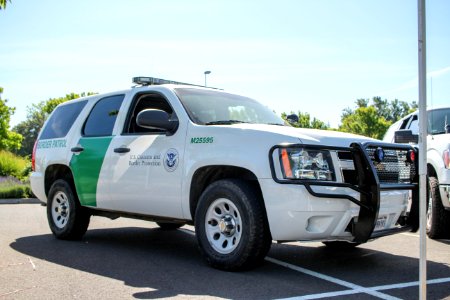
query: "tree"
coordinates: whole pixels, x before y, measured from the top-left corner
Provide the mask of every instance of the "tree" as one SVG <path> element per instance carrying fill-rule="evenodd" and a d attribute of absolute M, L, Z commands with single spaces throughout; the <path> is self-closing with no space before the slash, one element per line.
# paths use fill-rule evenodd
<path fill-rule="evenodd" d="M 379 116 L 375 107 L 373 105 L 368 107 L 361 107 L 355 110 L 354 114 L 351 114 L 342 120 L 342 124 L 339 128 L 340 131 L 348 132 L 362 135 L 378 139 L 382 139 L 385 133 L 391 124 L 384 118 Z"/>
<path fill-rule="evenodd" d="M 289 123 L 293 126 L 299 128 L 305 128 L 324 129 L 329 129 L 330 126 L 324 122 L 314 117 L 311 121 L 311 117 L 309 113 L 302 113 L 300 110 L 298 113 L 299 120 L 295 123 Z M 287 121 L 287 115 L 286 113 L 282 113 L 281 117 L 286 121 Z M 293 112 L 290 113 L 293 114 Z"/>
<path fill-rule="evenodd" d="M 338 127 L 340 131 L 354 133 L 378 139 L 382 139 L 389 126 L 396 121 L 417 109 L 417 103 L 413 102 L 410 104 L 404 101 L 400 101 L 396 99 L 390 102 L 386 99 L 382 100 L 381 97 L 373 97 L 371 105 L 369 99 L 357 99 L 356 102 L 357 108 L 353 110 L 349 108 L 344 109 L 341 116 L 341 120 L 342 124 Z"/>
<path fill-rule="evenodd" d="M 6 9 L 6 5 L 8 1 L 11 3 L 11 0 L 0 0 L 0 10 L 2 9 Z"/>
<path fill-rule="evenodd" d="M 72 93 L 68 94 L 64 97 L 54 98 L 49 99 L 46 101 L 42 101 L 37 104 L 33 104 L 31 107 L 27 107 L 27 119 L 17 125 L 12 129 L 16 132 L 19 133 L 24 137 L 21 149 L 16 151 L 16 154 L 23 156 L 31 155 L 33 148 L 34 144 L 41 129 L 45 121 L 54 109 L 61 103 L 89 95 L 92 95 L 96 93 L 88 92 L 90 93 L 84 93 L 78 94 Z"/>
<path fill-rule="evenodd" d="M 15 113 L 15 108 L 11 107 L 7 105 L 8 100 L 2 100 L 1 95 L 3 92 L 3 88 L 0 87 L 0 150 L 9 150 L 7 151 L 17 150 L 20 148 L 23 137 L 19 134 L 15 132 L 9 130 L 10 116 Z"/>

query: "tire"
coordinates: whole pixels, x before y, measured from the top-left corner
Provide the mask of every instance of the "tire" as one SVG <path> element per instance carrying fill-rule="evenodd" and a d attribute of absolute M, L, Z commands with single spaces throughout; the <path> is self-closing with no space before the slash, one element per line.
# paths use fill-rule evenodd
<path fill-rule="evenodd" d="M 175 230 L 185 225 L 186 224 L 180 223 L 172 223 L 160 222 L 156 222 L 157 225 L 163 230 Z"/>
<path fill-rule="evenodd" d="M 426 229 L 428 237 L 433 238 L 431 239 L 445 238 L 449 237 L 450 231 L 450 212 L 446 211 L 442 203 L 440 194 L 439 185 L 439 180 L 435 177 L 429 177 L 428 181 L 427 192 L 427 216 Z"/>
<path fill-rule="evenodd" d="M 90 215 L 88 209 L 81 206 L 76 196 L 73 192 L 72 187 L 64 180 L 58 180 L 53 183 L 50 189 L 48 197 L 47 210 L 47 217 L 50 228 L 56 238 L 66 240 L 75 240 L 80 239 L 85 233 L 88 227 L 90 219 Z"/>
<path fill-rule="evenodd" d="M 331 249 L 339 250 L 352 249 L 360 245 L 360 243 L 355 243 L 343 241 L 330 241 L 326 242 L 323 242 L 323 244 Z"/>
<path fill-rule="evenodd" d="M 217 181 L 209 185 L 200 197 L 195 216 L 195 229 L 200 251 L 208 263 L 215 268 L 228 271 L 248 270 L 260 264 L 269 250 L 272 242 L 264 207 L 262 199 L 251 185 L 244 181 L 227 179 Z"/>

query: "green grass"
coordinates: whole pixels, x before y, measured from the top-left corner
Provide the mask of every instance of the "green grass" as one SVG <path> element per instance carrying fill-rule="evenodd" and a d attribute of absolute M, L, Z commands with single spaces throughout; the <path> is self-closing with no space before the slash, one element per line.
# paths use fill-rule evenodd
<path fill-rule="evenodd" d="M 14 178 L 10 177 L 0 177 L 0 199 L 23 198 L 27 198 L 34 197 L 30 187 L 29 183 L 25 183 L 21 182 Z"/>
<path fill-rule="evenodd" d="M 23 157 L 17 156 L 10 152 L 2 150 L 0 150 L 0 199 L 9 198 L 25 198 L 34 197 L 29 184 L 29 176 L 31 169 L 31 164 L 29 160 Z"/>
<path fill-rule="evenodd" d="M 11 176 L 23 181 L 27 179 L 29 175 L 30 171 L 30 161 L 22 157 L 17 156 L 10 152 L 2 150 L 0 150 L 0 176 Z"/>

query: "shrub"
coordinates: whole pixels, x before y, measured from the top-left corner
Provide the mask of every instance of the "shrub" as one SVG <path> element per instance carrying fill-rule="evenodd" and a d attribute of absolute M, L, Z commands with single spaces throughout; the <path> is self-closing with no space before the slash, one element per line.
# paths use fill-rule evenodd
<path fill-rule="evenodd" d="M 34 197 L 34 196 L 31 190 L 29 183 L 23 183 L 16 179 L 12 177 L 0 177 L 0 199 L 13 198 L 27 198 Z"/>
<path fill-rule="evenodd" d="M 1 150 L 0 153 L 0 176 L 12 176 L 18 179 L 23 180 L 27 179 L 29 172 L 29 167 L 30 163 L 27 159 L 17 156 L 12 153 L 7 151 Z"/>

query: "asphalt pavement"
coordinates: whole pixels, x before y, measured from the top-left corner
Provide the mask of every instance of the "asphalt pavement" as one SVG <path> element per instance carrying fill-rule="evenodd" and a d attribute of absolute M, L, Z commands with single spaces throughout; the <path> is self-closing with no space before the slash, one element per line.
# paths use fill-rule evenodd
<path fill-rule="evenodd" d="M 88 232 L 81 241 L 63 241 L 55 239 L 48 228 L 46 217 L 46 208 L 38 204 L 23 204 L 0 204 L 0 299 L 155 299 L 166 298 L 189 299 L 382 299 L 418 299 L 419 237 L 413 233 L 404 233 L 378 239 L 351 250 L 332 250 L 319 243 L 301 243 L 273 244 L 264 264 L 260 267 L 250 271 L 238 273 L 225 272 L 213 269 L 206 265 L 199 252 L 193 228 L 189 226 L 173 231 L 162 231 L 155 223 L 121 218 L 114 220 L 93 216 Z M 427 240 L 428 299 L 450 299 L 450 240 Z"/>

